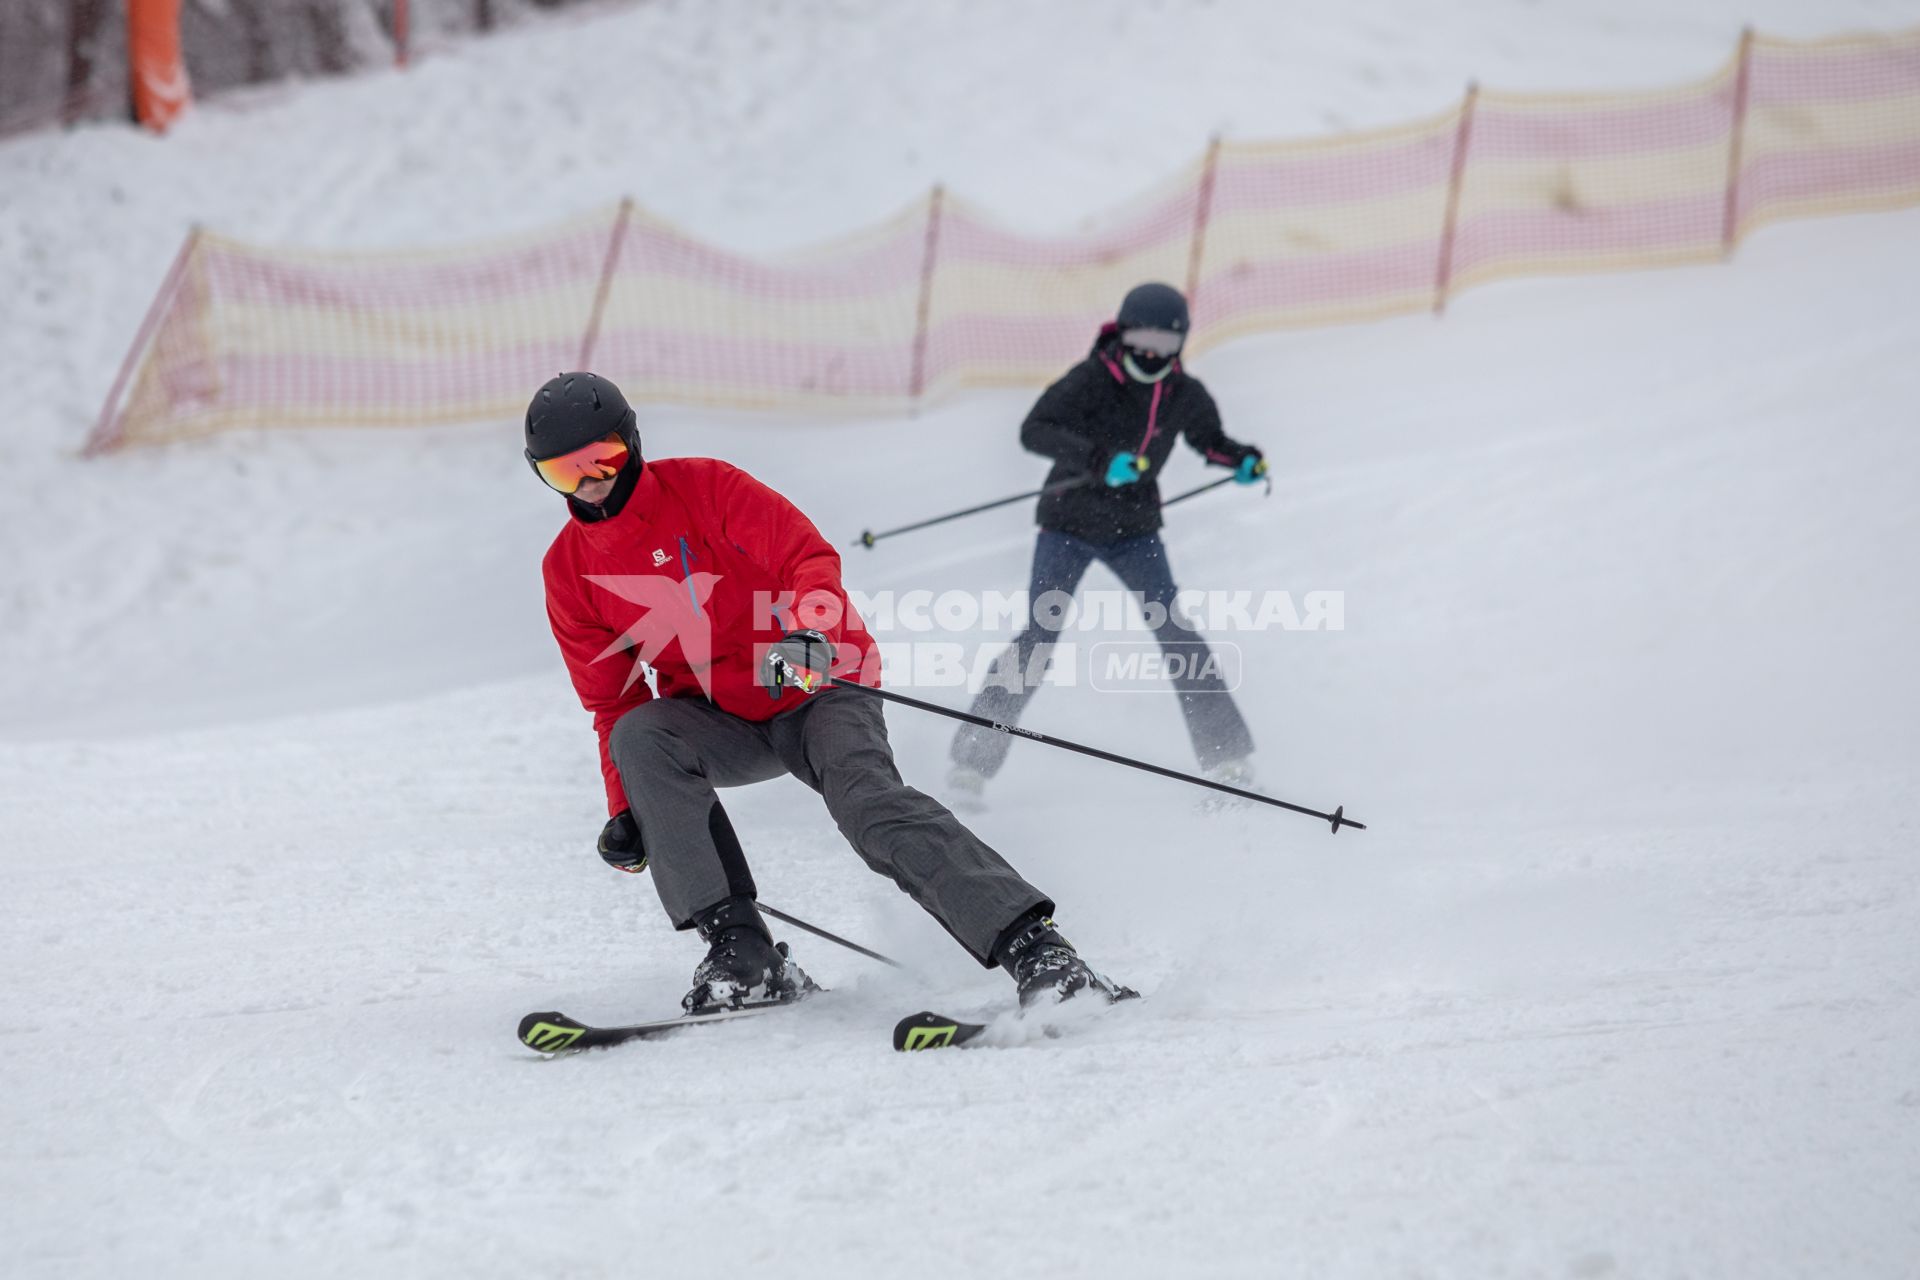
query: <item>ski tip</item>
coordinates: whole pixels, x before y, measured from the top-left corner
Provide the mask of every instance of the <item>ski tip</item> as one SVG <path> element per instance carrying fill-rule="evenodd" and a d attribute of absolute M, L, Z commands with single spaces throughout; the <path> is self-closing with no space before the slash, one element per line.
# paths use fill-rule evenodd
<path fill-rule="evenodd" d="M 893 1033 L 893 1046 L 897 1052 L 914 1052 L 963 1044 L 980 1034 L 984 1027 L 950 1018 L 928 1011 L 924 1011 L 902 1019 L 896 1026 Z"/>
<path fill-rule="evenodd" d="M 517 1037 L 523 1045 L 536 1051 L 549 1054 L 564 1052 L 573 1046 L 587 1030 L 584 1025 L 557 1011 L 528 1013 L 519 1024 Z"/>

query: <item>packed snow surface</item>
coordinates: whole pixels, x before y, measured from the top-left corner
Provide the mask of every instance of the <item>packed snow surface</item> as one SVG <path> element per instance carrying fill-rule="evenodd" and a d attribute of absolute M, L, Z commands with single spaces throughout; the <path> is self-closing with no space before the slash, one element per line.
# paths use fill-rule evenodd
<path fill-rule="evenodd" d="M 1629 88 L 1699 77 L 1726 57 L 1742 21 L 1793 35 L 1920 22 L 1916 6 L 1888 3 L 1342 5 L 775 5 L 683 0 L 560 18 L 389 73 L 228 98 L 159 141 L 105 125 L 0 144 L 0 369 L 11 398 L 0 440 L 0 867 L 6 889 L 0 1222 L 8 1275 L 1113 1275 L 1907 1277 L 1920 1273 L 1920 678 L 1915 675 L 1920 211 L 1783 226 L 1756 234 L 1728 266 L 1483 288 L 1445 316 L 1234 342 L 1198 364 L 1235 433 L 1267 448 L 1276 491 L 1224 489 L 1169 513 L 1169 553 L 1188 587 L 1345 593 L 1343 629 L 1238 634 L 1262 780 L 1278 795 L 1371 823 L 1342 835 L 1276 810 L 1203 811 L 1187 788 L 1021 742 L 976 827 L 1057 900 L 1068 935 L 1147 998 L 1053 1040 L 1004 1034 L 987 1050 L 895 1056 L 886 1032 L 916 1008 L 991 1015 L 1012 995 L 848 850 L 811 792 L 788 780 L 727 794 L 769 903 L 906 960 L 904 974 L 788 932 L 827 997 L 795 1012 L 548 1063 L 511 1039 L 528 1009 L 622 1022 L 672 1011 L 700 948 L 667 927 L 647 880 L 610 873 L 591 852 L 602 813 L 591 735 L 544 628 L 537 563 L 562 514 L 520 460 L 516 426 L 244 437 L 79 463 L 74 450 L 186 225 L 295 244 L 427 244 L 530 227 L 625 194 L 732 247 L 774 250 L 869 221 L 941 179 L 1025 227 L 1064 230 L 1179 165 L 1217 128 L 1245 138 L 1385 123 L 1441 107 L 1473 76 L 1507 88 Z M 976 394 L 910 419 L 858 423 L 649 410 L 648 452 L 726 457 L 790 494 L 836 540 L 1038 484 L 1045 467 L 1014 445 L 1024 394 Z M 1022 586 L 1032 529 L 1013 509 L 846 554 L 847 582 L 866 592 Z M 1027 725 L 1188 768 L 1173 699 L 1045 689 Z M 904 774 L 937 789 L 951 725 L 903 711 L 889 716 Z M 1187 455 L 1168 486 L 1207 478 Z"/>

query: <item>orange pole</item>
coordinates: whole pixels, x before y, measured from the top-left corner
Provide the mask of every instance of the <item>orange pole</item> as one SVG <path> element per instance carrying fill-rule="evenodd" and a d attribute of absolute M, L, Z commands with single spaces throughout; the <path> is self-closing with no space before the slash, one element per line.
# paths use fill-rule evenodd
<path fill-rule="evenodd" d="M 391 15 L 392 35 L 394 41 L 397 67 L 404 68 L 410 64 L 410 15 L 409 0 L 392 0 Z"/>
<path fill-rule="evenodd" d="M 181 53 L 179 20 L 180 0 L 128 0 L 129 76 L 136 119 L 154 132 L 163 133 L 184 111 L 191 100 L 190 86 Z"/>

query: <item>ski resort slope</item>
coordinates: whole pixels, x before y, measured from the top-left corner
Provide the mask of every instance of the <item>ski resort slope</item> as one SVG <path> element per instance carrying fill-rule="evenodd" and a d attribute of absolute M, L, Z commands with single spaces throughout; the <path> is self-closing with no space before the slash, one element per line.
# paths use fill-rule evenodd
<path fill-rule="evenodd" d="M 1015 211 L 1026 188 L 1061 225 L 1132 186 L 1109 171 L 1136 148 L 1057 111 L 1160 55 L 1185 71 L 1115 108 L 1164 125 L 1182 157 L 1222 117 L 1247 134 L 1406 114 L 1431 83 L 1637 84 L 1703 70 L 1737 26 L 1627 3 L 1587 9 L 1359 7 L 1302 34 L 1297 84 L 1246 86 L 1239 44 L 1282 41 L 1263 5 L 1149 6 L 1111 29 L 976 5 L 928 35 L 891 14 L 680 4 L 613 11 L 462 48 L 403 76 L 304 87 L 202 111 L 164 145 L 102 128 L 0 145 L 0 271 L 13 289 L 0 365 L 21 401 L 0 432 L 0 874 L 6 887 L 0 1222 L 9 1275 L 774 1275 L 1911 1277 L 1920 1271 L 1920 678 L 1914 673 L 1920 212 L 1778 226 L 1722 267 L 1486 287 L 1431 318 L 1238 341 L 1198 364 L 1234 432 L 1268 450 L 1275 492 L 1226 488 L 1168 513 L 1167 545 L 1187 587 L 1343 593 L 1342 629 L 1237 634 L 1262 780 L 1279 796 L 1369 822 L 1359 833 L 1268 810 L 1207 811 L 1182 786 L 1022 742 L 976 827 L 1058 900 L 1068 936 L 1146 998 L 1050 1040 L 999 1028 L 998 1048 L 896 1056 L 885 1036 L 903 1013 L 993 1014 L 1012 994 L 848 850 L 812 794 L 788 779 L 726 795 L 768 903 L 905 960 L 894 973 L 805 935 L 786 934 L 828 995 L 803 1010 L 550 1062 L 511 1038 L 529 1009 L 617 1022 L 671 1012 L 701 949 L 666 926 L 647 880 L 609 872 L 591 852 L 602 812 L 591 735 L 544 629 L 537 564 L 562 512 L 525 469 L 515 427 L 246 438 L 78 464 L 71 452 L 187 216 L 236 232 L 355 244 L 486 233 L 545 216 L 512 174 L 533 150 L 635 152 L 565 193 L 568 208 L 628 190 L 733 244 L 772 246 L 860 221 L 938 173 Z M 648 452 L 727 457 L 791 495 L 835 541 L 1038 484 L 1045 466 L 1014 447 L 1023 394 L 978 394 L 906 419 L 851 423 L 646 410 Z M 1020 587 L 1033 535 L 1017 508 L 846 553 L 847 582 L 863 592 Z M 1172 698 L 1044 689 L 1028 726 L 1189 768 Z M 644 49 L 656 78 L 602 115 L 555 49 Z M 272 182 L 343 122 L 405 120 L 331 181 Z M 633 112 L 716 59 L 738 77 L 696 89 L 700 129 L 642 135 Z M 898 710 L 889 719 L 904 775 L 937 790 L 951 724 Z M 844 90 L 825 72 L 776 104 L 794 39 L 886 69 Z M 1754 15 L 1791 32 L 1914 20 L 1883 4 Z M 1024 22 L 1011 71 L 964 111 L 951 92 Z M 808 124 L 821 129 L 824 176 L 785 150 Z M 859 108 L 861 147 L 824 123 Z M 1169 492 L 1210 475 L 1177 457 Z M 1043 82 L 1033 48 L 1065 51 Z"/>

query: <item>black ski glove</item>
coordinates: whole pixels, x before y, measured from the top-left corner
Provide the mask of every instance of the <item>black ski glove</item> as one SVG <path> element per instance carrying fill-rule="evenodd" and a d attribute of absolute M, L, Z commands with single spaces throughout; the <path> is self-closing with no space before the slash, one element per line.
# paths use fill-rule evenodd
<path fill-rule="evenodd" d="M 600 833 L 597 846 L 600 856 L 611 866 L 624 872 L 637 873 L 644 871 L 647 865 L 647 856 L 642 844 L 639 830 L 630 810 L 625 810 L 609 819 Z"/>
<path fill-rule="evenodd" d="M 823 633 L 815 630 L 803 630 L 790 633 L 768 650 L 763 669 L 764 680 L 770 697 L 777 700 L 787 687 L 797 687 L 804 693 L 810 693 L 822 684 L 830 671 L 834 654 L 834 646 Z"/>

